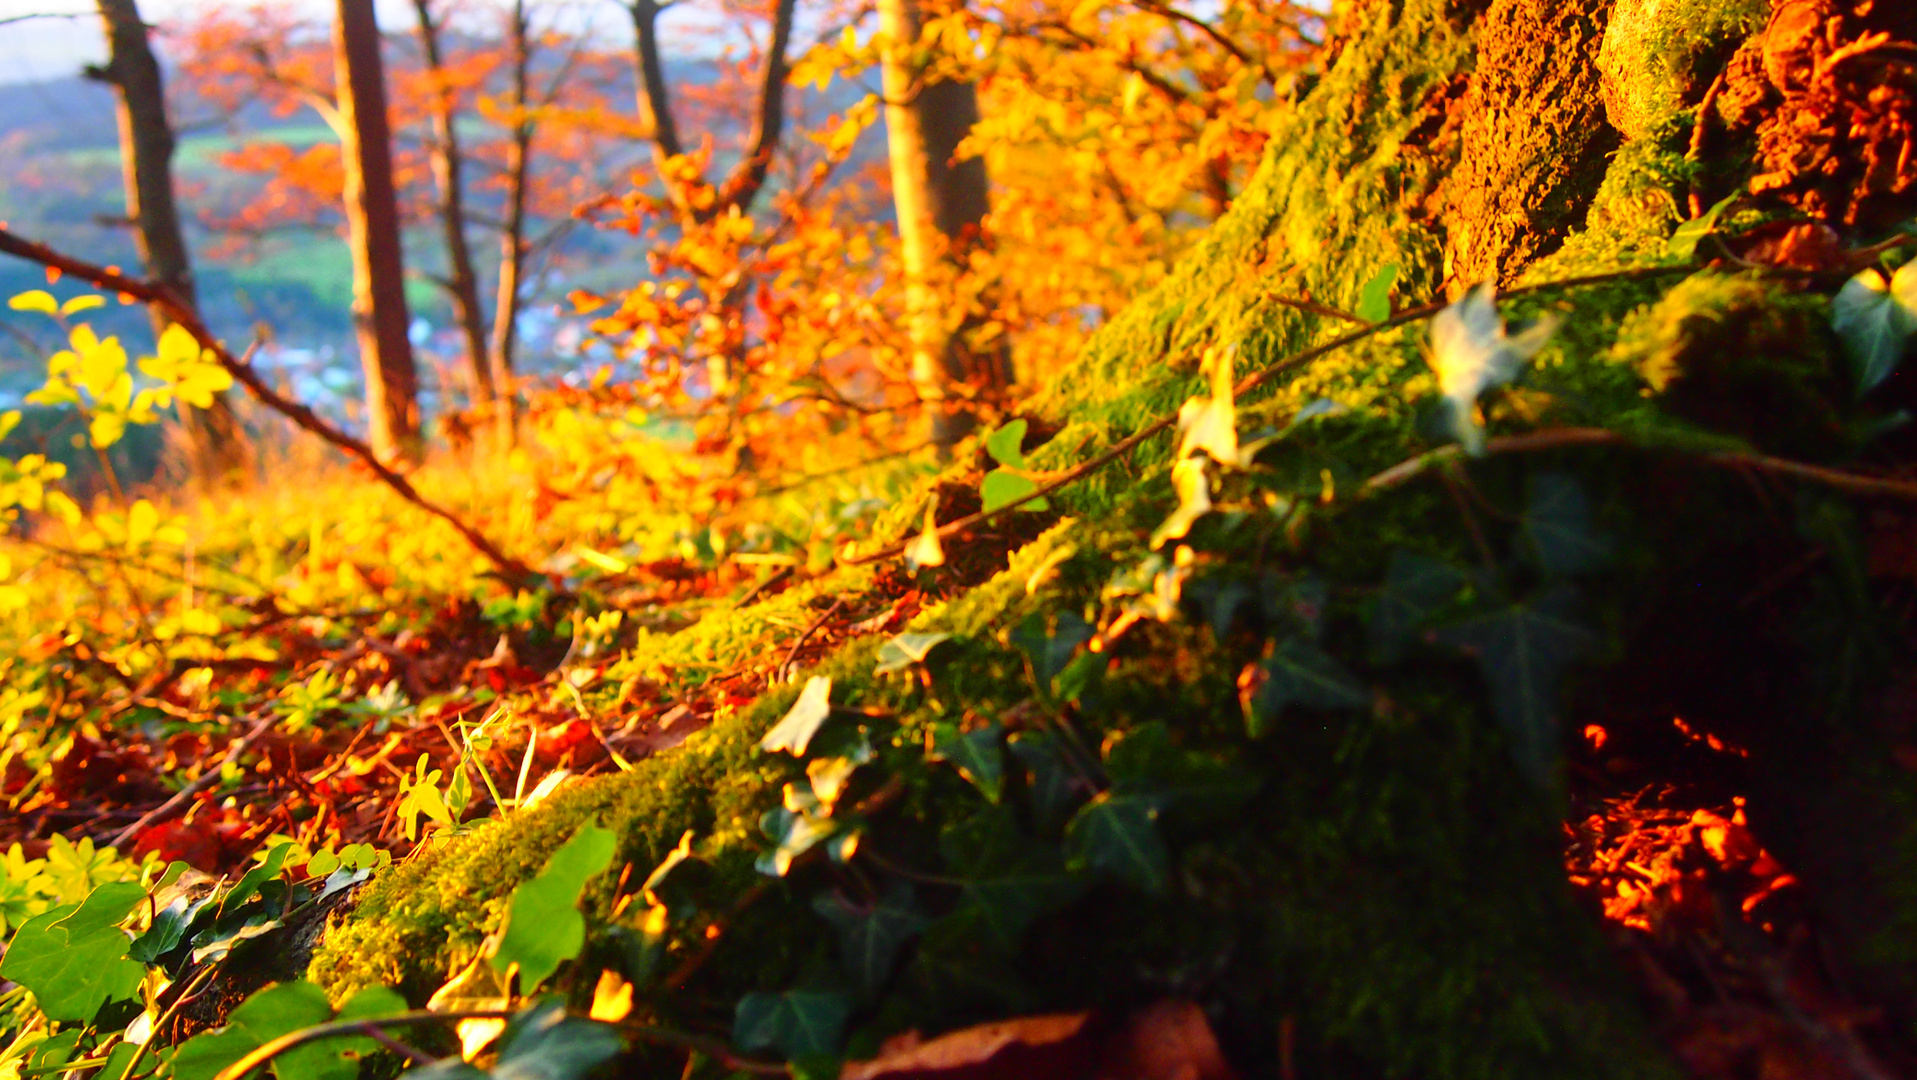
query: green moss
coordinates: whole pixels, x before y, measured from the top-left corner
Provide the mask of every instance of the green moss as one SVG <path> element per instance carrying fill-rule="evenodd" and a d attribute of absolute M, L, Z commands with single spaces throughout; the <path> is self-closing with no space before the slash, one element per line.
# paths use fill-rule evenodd
<path fill-rule="evenodd" d="M 1147 558 L 1146 537 L 1173 505 L 1163 438 L 1053 497 L 1063 520 L 1006 556 L 1004 570 L 921 611 L 906 629 L 952 633 L 921 672 L 877 677 L 875 636 L 841 646 L 809 672 L 833 677 L 833 702 L 861 710 L 878 754 L 851 800 L 896 776 L 898 797 L 869 823 L 872 848 L 912 868 L 933 923 L 913 960 L 859 1012 L 858 1046 L 911 1026 L 929 1030 L 1020 1011 L 1126 1005 L 1170 994 L 1201 993 L 1231 1010 L 1240 1047 L 1270 1047 L 1280 1017 L 1296 1017 L 1313 1052 L 1395 1075 L 1613 1077 L 1673 1076 L 1596 928 L 1562 881 L 1558 805 L 1522 780 L 1475 666 L 1432 649 L 1397 667 L 1373 663 L 1365 627 L 1392 554 L 1405 548 L 1469 566 L 1498 561 L 1500 578 L 1478 588 L 1522 596 L 1539 585 L 1537 559 L 1514 521 L 1539 470 L 1573 470 L 1584 480 L 1621 553 L 1590 595 L 1594 626 L 1627 626 L 1653 608 L 1659 572 L 1703 560 L 1711 522 L 1756 520 L 1704 498 L 1648 524 L 1633 518 L 1643 463 L 1635 450 L 1515 455 L 1470 465 L 1474 510 L 1432 480 L 1368 496 L 1365 479 L 1431 448 L 1418 416 L 1435 391 L 1421 325 L 1382 332 L 1288 374 L 1241 403 L 1241 429 L 1285 426 L 1308 403 L 1328 398 L 1342 410 L 1295 427 L 1216 493 L 1229 507 L 1192 530 L 1196 581 L 1233 581 L 1247 589 L 1245 620 L 1142 620 L 1089 656 L 1069 706 L 1033 680 L 1007 634 L 1029 615 L 1112 614 L 1106 584 Z M 1442 238 L 1418 213 L 1449 161 L 1427 143 L 1435 92 L 1472 63 L 1472 43 L 1436 0 L 1404 0 L 1358 8 L 1347 48 L 1306 97 L 1277 116 L 1266 166 L 1180 271 L 1105 329 L 1040 402 L 1064 429 L 1032 458 L 1039 469 L 1068 468 L 1171 410 L 1196 389 L 1196 357 L 1206 346 L 1234 345 L 1239 373 L 1263 369 L 1346 328 L 1270 300 L 1271 293 L 1349 305 L 1379 266 L 1399 265 L 1398 306 L 1428 300 L 1439 286 Z M 756 749 L 798 691 L 785 685 L 629 773 L 573 784 L 542 805 L 439 848 L 380 878 L 323 944 L 312 974 L 337 995 L 381 981 L 422 999 L 498 920 L 505 895 L 585 819 L 615 828 L 636 881 L 689 831 L 712 871 L 701 906 L 730 914 L 717 952 L 686 991 L 657 990 L 645 1006 L 669 1021 L 720 1030 L 740 994 L 820 980 L 833 963 L 829 929 L 808 906 L 824 888 L 869 889 L 868 870 L 813 868 L 759 889 L 760 818 L 803 773 L 796 760 Z M 1564 325 L 1519 387 L 1483 403 L 1494 435 L 1555 425 L 1612 427 L 1649 446 L 1741 438 L 1807 453 L 1842 452 L 1817 301 L 1753 278 L 1706 273 L 1620 278 L 1528 293 L 1504 306 L 1514 321 L 1555 313 Z M 1008 950 L 989 950 L 958 900 L 940 845 L 958 827 L 1010 814 L 1016 834 L 1056 854 L 1059 829 L 1030 810 L 1017 769 L 998 811 L 947 765 L 927 765 L 922 748 L 933 723 L 991 723 L 1029 734 L 1070 732 L 1088 755 L 1159 724 L 1182 755 L 1257 778 L 1256 793 L 1226 816 L 1164 819 L 1177 869 L 1166 892 L 1149 896 L 1104 880 Z M 1533 283 L 1661 265 L 1689 180 L 1687 118 L 1675 113 L 1618 152 L 1578 234 L 1524 277 Z M 858 597 L 880 579 L 874 568 L 844 568 L 744 610 L 713 612 L 678 634 L 648 634 L 609 674 L 668 687 L 695 684 L 747 660 L 827 597 Z M 1275 597 L 1305 581 L 1325 585 L 1316 642 L 1375 690 L 1373 708 L 1343 712 L 1291 709 L 1268 740 L 1247 738 L 1237 684 L 1295 612 Z M 970 453 L 888 509 L 874 543 L 916 532 L 935 493 L 978 482 Z M 669 963 L 698 953 L 705 919 L 676 927 Z M 599 921 L 612 917 L 616 874 L 588 896 Z M 1697 411 L 1699 387 L 1752 425 Z M 615 935 L 602 931 L 592 948 L 616 954 Z"/>

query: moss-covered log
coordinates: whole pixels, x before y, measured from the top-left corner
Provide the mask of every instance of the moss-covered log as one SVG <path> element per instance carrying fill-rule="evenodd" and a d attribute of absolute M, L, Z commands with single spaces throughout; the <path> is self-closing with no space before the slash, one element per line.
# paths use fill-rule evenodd
<path fill-rule="evenodd" d="M 781 687 L 671 751 L 450 842 L 377 880 L 323 944 L 313 974 L 336 994 L 381 981 L 422 999 L 481 946 L 511 890 L 586 819 L 617 829 L 630 874 L 589 890 L 599 921 L 589 961 L 627 971 L 660 1023 L 723 1028 L 742 995 L 807 985 L 844 995 L 855 1054 L 890 1034 L 1041 1010 L 1122 1008 L 1174 993 L 1201 1001 L 1247 1072 L 1277 1074 L 1280 1042 L 1313 1075 L 1648 1077 L 1682 1074 L 1594 908 L 1565 883 L 1562 823 L 1582 780 L 1561 764 L 1566 735 L 1588 724 L 1651 741 L 1677 717 L 1747 750 L 1751 825 L 1825 897 L 1837 944 L 1886 1005 L 1908 1006 L 1917 841 L 1910 774 L 1890 762 L 1884 693 L 1904 638 L 1860 557 L 1862 503 L 1840 492 L 1725 468 L 1725 453 L 1846 467 L 1876 452 L 1881 409 L 1849 389 L 1818 275 L 1708 264 L 1668 245 L 1698 190 L 1736 187 L 1758 168 L 1753 135 L 1720 130 L 1700 155 L 1700 100 L 1760 18 L 1700 3 L 1631 1 L 1626 25 L 1603 2 L 1372 0 L 1340 10 L 1334 59 L 1294 100 L 1274 105 L 1271 149 L 1261 172 L 1177 274 L 1114 321 L 1034 406 L 1059 430 L 1034 465 L 1067 468 L 1204 392 L 1200 358 L 1259 373 L 1350 329 L 1311 306 L 1350 307 L 1388 265 L 1400 311 L 1490 279 L 1523 286 L 1505 316 L 1563 319 L 1520 387 L 1485 400 L 1485 422 L 1510 453 L 1387 471 L 1433 449 L 1433 380 L 1421 322 L 1384 329 L 1275 378 L 1238 402 L 1238 429 L 1278 432 L 1248 467 L 1213 468 L 1214 512 L 1156 556 L 1148 537 L 1172 509 L 1171 445 L 1161 440 L 1054 496 L 1056 521 L 1017 513 L 1027 543 L 975 538 L 955 560 L 998 570 L 922 611 L 908 629 L 953 635 L 920 667 L 878 676 L 879 639 L 853 640 L 809 674 L 831 675 L 841 746 L 861 731 L 872 752 L 838 805 L 863 807 L 863 837 L 844 866 L 813 854 L 776 879 L 754 867 L 770 844 L 761 829 L 814 790 L 799 759 L 757 748 L 799 692 Z M 664 683 L 750 656 L 820 597 L 889 599 L 902 575 L 849 566 L 769 601 L 645 643 L 617 672 Z M 688 832 L 713 873 L 694 889 L 701 914 L 674 921 L 662 956 L 645 943 L 636 885 Z M 910 896 L 912 942 L 863 982 L 845 968 L 832 915 Z M 931 487 L 889 517 L 890 541 L 922 522 Z M 1776 196 L 1737 207 L 1745 231 L 1786 211 Z M 950 764 L 965 733 L 1003 775 Z M 1099 846 L 1095 826 L 1137 842 L 1130 861 Z M 939 479 L 947 494 L 978 483 L 970 460 Z M 1064 819 L 1094 788 L 1105 817 Z"/>

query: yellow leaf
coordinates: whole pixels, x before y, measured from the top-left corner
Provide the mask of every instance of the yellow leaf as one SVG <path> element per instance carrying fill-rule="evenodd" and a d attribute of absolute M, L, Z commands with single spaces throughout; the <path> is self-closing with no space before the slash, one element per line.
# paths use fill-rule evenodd
<path fill-rule="evenodd" d="M 27 589 L 20 585 L 0 585 L 0 611 L 11 611 L 23 609 L 29 605 L 30 597 Z"/>
<path fill-rule="evenodd" d="M 107 301 L 102 297 L 93 293 L 74 297 L 61 305 L 58 313 L 62 316 L 68 316 L 89 309 L 104 307 Z"/>
<path fill-rule="evenodd" d="M 1211 377 L 1211 396 L 1207 398 L 1192 398 L 1180 409 L 1178 425 L 1181 436 L 1179 458 L 1186 458 L 1201 450 L 1223 465 L 1236 465 L 1238 461 L 1231 349 L 1207 349 L 1206 361 Z"/>
<path fill-rule="evenodd" d="M 70 527 L 79 524 L 84 518 L 84 514 L 72 498 L 61 491 L 48 491 L 45 498 L 45 509 Z"/>
<path fill-rule="evenodd" d="M 9 299 L 8 305 L 12 310 L 28 312 L 39 312 L 51 315 L 57 314 L 59 310 L 58 303 L 50 293 L 44 290 L 32 290 L 15 295 Z"/>
<path fill-rule="evenodd" d="M 197 340 L 183 327 L 177 323 L 167 326 L 158 339 L 157 350 L 159 360 L 173 365 L 184 366 L 201 360 L 202 350 Z"/>
<path fill-rule="evenodd" d="M 1172 476 L 1174 488 L 1180 499 L 1180 506 L 1153 532 L 1149 545 L 1155 550 L 1168 540 L 1184 538 L 1196 520 L 1214 509 L 1209 494 L 1209 483 L 1203 460 L 1198 458 L 1188 458 L 1173 465 Z"/>
<path fill-rule="evenodd" d="M 943 566 L 946 559 L 939 540 L 936 516 L 937 503 L 935 499 L 927 508 L 925 528 L 921 535 L 908 546 L 904 553 L 905 558 L 915 568 Z"/>
<path fill-rule="evenodd" d="M 589 1013 L 590 1019 L 610 1023 L 618 1023 L 630 1013 L 632 1008 L 633 986 L 612 970 L 603 970 L 596 985 Z"/>
<path fill-rule="evenodd" d="M 221 621 L 215 614 L 199 609 L 191 609 L 181 613 L 179 620 L 180 627 L 183 632 L 204 636 L 212 636 L 224 629 Z"/>
<path fill-rule="evenodd" d="M 125 546 L 134 549 L 144 545 L 153 538 L 160 525 L 160 516 L 157 509 L 149 500 L 142 499 L 135 502 L 129 510 L 127 517 Z"/>
<path fill-rule="evenodd" d="M 102 412 L 93 417 L 89 426 L 89 433 L 91 444 L 95 449 L 101 449 L 111 446 L 121 438 L 126 427 L 127 419 L 124 414 L 116 412 Z"/>
<path fill-rule="evenodd" d="M 22 415 L 19 410 L 12 410 L 0 415 L 0 440 L 5 439 L 21 421 Z"/>

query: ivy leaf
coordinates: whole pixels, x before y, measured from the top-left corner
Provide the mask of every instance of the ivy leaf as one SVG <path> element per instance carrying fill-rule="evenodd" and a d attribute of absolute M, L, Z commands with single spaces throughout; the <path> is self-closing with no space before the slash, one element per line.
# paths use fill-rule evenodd
<path fill-rule="evenodd" d="M 79 906 L 62 905 L 28 920 L 16 931 L 0 961 L 0 977 L 17 983 L 31 991 L 48 1019 L 66 1022 L 90 1022 L 106 1002 L 134 997 L 145 974 L 145 965 L 126 959 L 131 939 L 117 926 L 147 895 L 137 882 L 104 883 L 93 890 Z"/>
<path fill-rule="evenodd" d="M 232 1011 L 224 1028 L 194 1036 L 175 1049 L 168 1059 L 174 1080 L 211 1080 L 227 1067 L 275 1038 L 328 1021 L 333 1013 L 324 990 L 312 982 L 297 980 L 272 985 L 254 994 Z M 282 1080 L 294 1080 L 282 1072 Z"/>
<path fill-rule="evenodd" d="M 1027 463 L 1022 451 L 1022 444 L 1028 429 L 1028 422 L 1021 417 L 1005 424 L 984 438 L 984 446 L 989 456 L 1001 466 L 1016 469 L 1024 469 Z"/>
<path fill-rule="evenodd" d="M 781 993 L 754 993 L 746 995 L 737 1005 L 733 1030 L 733 1045 L 741 1051 L 775 1050 L 788 1059 L 809 1055 L 834 1053 L 840 1048 L 843 1029 L 851 1013 L 851 1001 L 844 994 L 827 990 L 791 990 Z"/>
<path fill-rule="evenodd" d="M 1867 268 L 1847 281 L 1833 300 L 1831 322 L 1851 363 L 1860 396 L 1883 382 L 1898 367 L 1912 333 L 1917 332 L 1917 259 L 1898 269 L 1887 283 L 1878 268 Z"/>
<path fill-rule="evenodd" d="M 1026 476 L 1003 469 L 998 469 L 986 474 L 981 483 L 982 511 L 988 512 L 1016 501 L 1036 490 L 1038 486 L 1034 480 Z M 1024 504 L 1022 509 L 1032 511 L 1042 511 L 1050 508 L 1049 500 L 1043 496 Z"/>
<path fill-rule="evenodd" d="M 843 862 L 856 847 L 858 834 L 832 818 L 829 811 L 814 798 L 813 803 L 819 812 L 809 813 L 787 806 L 773 808 L 762 816 L 760 824 L 762 833 L 775 842 L 774 850 L 763 853 L 756 861 L 755 867 L 760 873 L 776 877 L 785 876 L 797 858 L 824 841 L 840 838 L 831 853 L 837 861 Z M 787 793 L 789 803 L 794 792 L 793 786 L 788 784 Z"/>
<path fill-rule="evenodd" d="M 1596 527 L 1588 498 L 1583 487 L 1575 477 L 1562 472 L 1542 472 L 1531 477 L 1529 501 L 1523 518 L 1522 528 L 1545 574 L 1554 578 L 1569 577 L 1594 570 L 1602 566 L 1611 556 L 1611 543 Z"/>
<path fill-rule="evenodd" d="M 1055 835 L 1064 827 L 1073 812 L 1093 791 L 1092 785 L 1080 771 L 1073 768 L 1057 735 L 1044 732 L 1019 732 L 1011 735 L 1008 741 L 1012 754 L 1027 771 L 1027 785 L 1034 821 L 1041 833 Z"/>
<path fill-rule="evenodd" d="M 258 894 L 263 884 L 278 877 L 292 847 L 291 843 L 282 843 L 271 848 L 261 862 L 246 872 L 226 895 L 215 913 L 219 917 L 223 917 L 234 911 Z"/>
<path fill-rule="evenodd" d="M 1164 813 L 1192 820 L 1218 820 L 1236 811 L 1258 791 L 1261 782 L 1254 772 L 1220 762 L 1201 752 L 1180 748 L 1174 741 L 1171 727 L 1162 721 L 1152 721 L 1126 731 L 1111 733 L 1103 748 L 1105 768 L 1116 789 L 1124 791 L 1157 791 L 1164 796 Z"/>
<path fill-rule="evenodd" d="M 869 996 L 876 994 L 888 980 L 895 965 L 899 951 L 906 942 L 924 931 L 931 921 L 916 905 L 915 890 L 909 882 L 895 879 L 889 882 L 879 897 L 870 906 L 854 904 L 837 892 L 820 895 L 813 900 L 813 910 L 833 925 L 839 933 L 841 957 L 847 970 L 864 993 Z"/>
<path fill-rule="evenodd" d="M 624 1050 L 624 1041 L 615 1026 L 597 1021 L 568 1016 L 563 1003 L 546 999 L 515 1016 L 501 1037 L 503 1047 L 490 1074 L 493 1080 L 577 1080 Z"/>
<path fill-rule="evenodd" d="M 935 1003 L 941 1014 L 949 1015 L 986 1008 L 1002 1015 L 1026 1013 L 1040 1007 L 1042 999 L 1015 969 L 1009 949 L 981 947 L 981 942 L 993 942 L 994 932 L 986 915 L 977 907 L 963 906 L 940 918 L 926 931 L 918 943 L 908 977 L 923 998 Z"/>
<path fill-rule="evenodd" d="M 1390 293 L 1399 275 L 1399 266 L 1393 262 L 1385 265 L 1362 286 L 1355 314 L 1360 318 L 1372 323 L 1382 323 L 1391 317 Z"/>
<path fill-rule="evenodd" d="M 684 832 L 678 845 L 647 877 L 641 887 L 641 894 L 650 904 L 666 907 L 671 918 L 685 918 L 697 909 L 691 894 L 689 878 L 704 863 L 692 851 L 694 831 L 689 829 Z"/>
<path fill-rule="evenodd" d="M 890 674 L 905 670 L 914 664 L 925 662 L 931 650 L 939 644 L 953 637 L 950 633 L 935 632 L 931 633 L 901 633 L 889 639 L 881 646 L 875 674 Z"/>
<path fill-rule="evenodd" d="M 1092 628 L 1083 618 L 1071 611 L 1059 612 L 1050 628 L 1042 614 L 1032 614 L 1008 635 L 1011 643 L 1027 656 L 1036 686 L 1043 691 L 1051 689 L 1056 678 L 1071 661 L 1078 648 L 1092 638 Z"/>
<path fill-rule="evenodd" d="M 1542 348 L 1561 321 L 1554 315 L 1546 315 L 1514 336 L 1508 336 L 1495 302 L 1495 286 L 1486 282 L 1442 310 L 1431 322 L 1430 337 L 1434 355 L 1432 363 L 1437 374 L 1448 430 L 1468 455 L 1479 456 L 1485 451 L 1485 436 L 1477 414 L 1477 400 L 1483 392 L 1514 380 L 1526 362 Z"/>
<path fill-rule="evenodd" d="M 1740 195 L 1734 194 L 1716 203 L 1700 216 L 1680 224 L 1667 243 L 1667 254 L 1685 262 L 1694 261 L 1697 246 L 1707 236 L 1713 233 L 1722 214 Z"/>
<path fill-rule="evenodd" d="M 1210 397 L 1192 397 L 1180 409 L 1177 425 L 1180 438 L 1178 458 L 1182 460 L 1202 451 L 1221 465 L 1235 466 L 1239 459 L 1236 425 L 1232 355 L 1235 349 L 1213 347 L 1206 350 L 1203 365 L 1208 371 L 1210 379 Z"/>
<path fill-rule="evenodd" d="M 1384 585 L 1373 605 L 1368 630 L 1372 656 L 1381 663 L 1393 663 L 1399 660 L 1416 631 L 1465 587 L 1469 579 L 1463 571 L 1444 561 L 1400 548 L 1393 553 Z"/>
<path fill-rule="evenodd" d="M 609 866 L 616 848 L 616 837 L 611 831 L 588 821 L 552 855 L 538 876 L 516 887 L 510 896 L 506 921 L 490 964 L 502 973 L 517 963 L 521 992 L 530 992 L 558 969 L 560 964 L 577 956 L 585 941 L 586 922 L 576 907 L 582 888 Z"/>
<path fill-rule="evenodd" d="M 903 554 L 907 561 L 914 569 L 944 565 L 946 558 L 939 539 L 936 517 L 937 501 L 933 501 L 927 508 L 924 528 L 919 536 L 908 545 Z"/>
<path fill-rule="evenodd" d="M 1037 918 L 1068 905 L 1083 893 L 1085 882 L 1067 872 L 1058 847 L 1026 838 L 1003 808 L 995 809 L 946 827 L 940 838 L 941 853 L 954 874 L 962 879 L 961 906 L 976 912 L 989 943 L 1008 951 L 1016 949 L 1025 930 Z"/>
<path fill-rule="evenodd" d="M 379 1050 L 379 1044 L 368 1036 L 339 1036 L 301 1045 L 283 1052 L 274 1058 L 273 1068 L 280 1080 L 354 1080 L 359 1074 L 361 1060 Z M 376 986 L 362 989 L 346 1002 L 334 1020 L 366 1020 L 395 1015 L 407 1011 L 407 1002 L 396 991 Z"/>
<path fill-rule="evenodd" d="M 1130 785 L 1120 785 L 1095 797 L 1075 814 L 1065 831 L 1069 867 L 1074 870 L 1097 870 L 1106 872 L 1150 894 L 1163 893 L 1170 870 L 1169 854 L 1156 824 L 1166 799 L 1160 792 L 1125 789 Z"/>
<path fill-rule="evenodd" d="M 1439 640 L 1467 651 L 1476 658 L 1492 696 L 1493 711 L 1511 741 L 1513 755 L 1526 776 L 1541 786 L 1548 782 L 1560 750 L 1555 711 L 1559 684 L 1567 665 L 1594 647 L 1595 635 L 1576 619 L 1577 596 L 1569 586 L 1559 585 L 1526 602 L 1438 630 Z"/>
<path fill-rule="evenodd" d="M 962 734 L 955 723 L 938 723 L 931 726 L 929 733 L 931 744 L 928 760 L 949 762 L 994 805 L 1001 799 L 1004 774 L 1003 751 L 1000 744 L 1001 732 L 995 724 Z"/>
<path fill-rule="evenodd" d="M 808 680 L 799 697 L 781 720 L 759 742 L 760 749 L 769 752 L 785 751 L 797 757 L 803 757 L 807 747 L 831 714 L 830 695 L 832 679 L 828 676 L 813 676 Z"/>
<path fill-rule="evenodd" d="M 1247 728 L 1251 737 L 1260 739 L 1288 706 L 1295 705 L 1318 709 L 1354 709 L 1367 707 L 1372 700 L 1369 691 L 1338 662 L 1315 644 L 1303 638 L 1291 638 L 1279 644 L 1262 664 L 1264 681 L 1248 698 L 1246 704 Z"/>
<path fill-rule="evenodd" d="M 1210 498 L 1209 480 L 1202 459 L 1188 458 L 1175 463 L 1171 475 L 1174 490 L 1179 500 L 1179 506 L 1153 531 L 1148 545 L 1155 550 L 1169 540 L 1185 538 L 1197 520 L 1213 510 L 1213 504 Z"/>

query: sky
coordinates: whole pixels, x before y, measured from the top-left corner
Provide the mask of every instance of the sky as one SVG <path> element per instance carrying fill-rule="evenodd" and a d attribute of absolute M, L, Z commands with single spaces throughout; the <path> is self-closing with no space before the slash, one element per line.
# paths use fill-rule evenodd
<path fill-rule="evenodd" d="M 104 48 L 95 10 L 90 0 L 0 0 L 0 20 L 40 14 L 77 16 L 40 18 L 0 23 L 0 83 L 34 82 L 75 75 L 83 64 L 104 60 Z M 220 0 L 138 0 L 142 15 L 149 23 L 160 23 L 183 14 L 220 4 Z M 389 30 L 410 31 L 414 12 L 408 0 L 375 0 L 382 26 Z M 328 0 L 275 0 L 281 4 L 312 12 L 322 18 L 330 13 L 334 5 Z M 620 13 L 606 4 L 597 11 L 595 25 L 617 28 L 627 24 L 610 16 Z M 582 3 L 577 9 L 585 13 L 600 5 Z"/>

